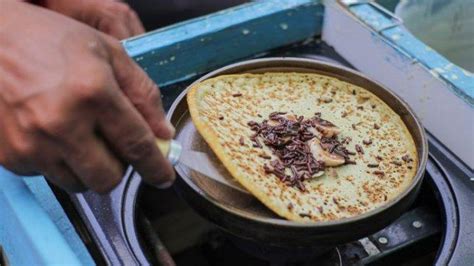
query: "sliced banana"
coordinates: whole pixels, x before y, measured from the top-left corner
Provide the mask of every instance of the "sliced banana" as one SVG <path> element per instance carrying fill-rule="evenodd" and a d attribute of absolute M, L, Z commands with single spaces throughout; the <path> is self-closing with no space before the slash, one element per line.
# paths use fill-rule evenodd
<path fill-rule="evenodd" d="M 320 139 L 322 137 L 323 137 L 322 133 L 317 130 L 313 127 L 308 127 L 307 130 L 315 136 Z"/>
<path fill-rule="evenodd" d="M 323 174 L 324 176 L 325 171 L 320 171 L 316 173 L 315 173 L 310 177 L 315 178 L 322 176 Z"/>
<path fill-rule="evenodd" d="M 322 148 L 320 144 L 320 140 L 318 138 L 314 138 L 310 140 L 308 144 L 310 148 L 310 150 L 312 154 L 316 160 L 320 160 L 324 162 L 326 166 L 337 166 L 341 165 L 345 163 L 345 159 L 342 156 L 335 154 L 330 153 Z"/>
<path fill-rule="evenodd" d="M 280 116 L 284 117 L 289 120 L 294 122 L 298 120 L 297 119 L 295 115 L 291 114 L 285 114 Z M 275 126 L 279 124 L 279 122 L 275 120 L 269 120 L 268 123 L 270 126 Z"/>
<path fill-rule="evenodd" d="M 339 134 L 340 132 L 339 128 L 335 126 L 327 126 L 319 124 L 316 124 L 315 126 L 318 131 L 325 137 L 326 137 L 330 138 Z"/>

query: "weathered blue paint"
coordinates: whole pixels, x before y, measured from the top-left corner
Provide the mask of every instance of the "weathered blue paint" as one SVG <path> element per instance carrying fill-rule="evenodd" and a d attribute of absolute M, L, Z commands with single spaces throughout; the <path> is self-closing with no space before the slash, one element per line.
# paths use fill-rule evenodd
<path fill-rule="evenodd" d="M 176 82 L 210 70 L 239 59 L 280 46 L 304 39 L 321 32 L 323 12 L 323 7 L 320 1 L 304 0 L 293 0 L 289 1 L 261 1 L 251 3 L 162 29 L 153 32 L 136 38 L 124 41 L 123 44 L 127 51 L 146 71 L 153 80 L 162 86 Z"/>
<path fill-rule="evenodd" d="M 42 177 L 29 177 L 27 182 L 19 177 L 0 167 L 0 242 L 4 248 L 9 260 L 12 265 L 94 265 L 93 261 L 85 247 L 79 239 L 67 217 L 57 202 L 49 187 Z"/>
<path fill-rule="evenodd" d="M 383 31 L 382 35 L 386 37 L 418 61 L 430 69 L 433 75 L 441 77 L 451 85 L 450 88 L 459 96 L 463 98 L 472 105 L 474 105 L 474 74 L 467 71 L 455 65 L 419 40 L 402 27 L 396 27 Z"/>
<path fill-rule="evenodd" d="M 95 264 L 87 249 L 77 233 L 71 222 L 62 208 L 59 202 L 54 197 L 54 201 L 51 197 L 52 193 L 51 189 L 43 176 L 37 176 L 35 177 L 29 177 L 23 178 L 24 182 L 35 197 L 36 200 L 57 227 L 63 237 L 80 261 L 82 265 L 95 265 Z"/>
<path fill-rule="evenodd" d="M 455 65 L 419 40 L 404 28 L 403 25 L 396 25 L 396 20 L 387 16 L 369 4 L 364 3 L 350 6 L 349 10 L 370 27 L 378 32 L 390 43 L 402 52 L 410 57 L 415 61 L 419 62 L 429 69 L 433 75 L 442 79 L 449 85 L 448 87 L 457 95 L 472 106 L 474 106 L 474 74 L 467 71 Z"/>

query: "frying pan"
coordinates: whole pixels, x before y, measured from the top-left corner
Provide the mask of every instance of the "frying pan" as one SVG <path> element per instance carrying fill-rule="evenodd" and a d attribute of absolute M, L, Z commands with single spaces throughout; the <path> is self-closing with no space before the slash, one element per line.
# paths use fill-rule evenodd
<path fill-rule="evenodd" d="M 211 221 L 226 231 L 241 238 L 260 243 L 270 243 L 275 246 L 286 247 L 329 246 L 356 240 L 383 228 L 395 220 L 412 204 L 416 197 L 422 182 L 428 155 L 427 141 L 423 127 L 406 103 L 388 89 L 358 72 L 328 63 L 309 59 L 293 58 L 282 57 L 251 60 L 230 65 L 214 71 L 202 77 L 189 86 L 173 103 L 168 114 L 168 118 L 176 128 L 176 139 L 183 145 L 183 149 L 201 151 L 213 156 L 213 163 L 211 167 L 215 167 L 227 177 L 231 178 L 207 145 L 194 126 L 189 113 L 186 98 L 186 94 L 189 88 L 197 83 L 210 78 L 225 74 L 280 72 L 291 72 L 316 73 L 333 77 L 356 85 L 371 91 L 391 107 L 403 120 L 413 137 L 419 157 L 416 174 L 410 186 L 393 200 L 382 206 L 358 216 L 331 221 L 310 223 L 299 223 L 280 218 L 268 209 L 256 199 L 228 188 L 181 165 L 175 167 L 179 177 L 176 181 L 176 189 L 189 205 L 205 218 Z"/>

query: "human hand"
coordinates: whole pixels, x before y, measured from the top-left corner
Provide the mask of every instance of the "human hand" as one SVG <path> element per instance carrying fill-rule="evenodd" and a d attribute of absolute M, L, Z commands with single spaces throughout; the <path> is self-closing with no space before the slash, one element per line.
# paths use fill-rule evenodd
<path fill-rule="evenodd" d="M 127 55 L 118 41 L 85 25 L 51 11 L 24 3 L 7 1 L 2 3 L 0 14 L 0 95 L 0 163 L 8 169 L 20 174 L 39 172 L 48 177 L 50 181 L 72 191 L 82 191 L 88 188 L 98 192 L 107 192 L 119 183 L 124 172 L 123 163 L 129 163 L 139 172 L 145 181 L 157 185 L 171 184 L 174 179 L 174 170 L 155 145 L 155 137 L 171 139 L 175 131 L 166 120 L 157 86 L 147 76 Z"/>
<path fill-rule="evenodd" d="M 122 39 L 134 36 L 144 32 L 143 26 L 140 20 L 134 11 L 125 3 L 115 0 L 43 0 L 42 5 L 49 9 L 50 9 L 80 21 L 105 33 L 113 36 L 118 39 Z"/>

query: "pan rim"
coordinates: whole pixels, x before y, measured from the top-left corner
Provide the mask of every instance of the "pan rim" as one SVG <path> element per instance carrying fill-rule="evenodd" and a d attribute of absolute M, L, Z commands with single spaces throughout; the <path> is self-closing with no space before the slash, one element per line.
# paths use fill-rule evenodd
<path fill-rule="evenodd" d="M 312 59 L 293 57 L 268 57 L 264 58 L 246 60 L 231 64 L 212 71 L 206 74 L 195 81 L 188 85 L 184 91 L 180 93 L 171 106 L 167 114 L 167 119 L 171 120 L 177 107 L 185 98 L 190 88 L 196 84 L 205 80 L 222 74 L 227 71 L 244 66 L 265 63 L 273 63 L 276 65 L 283 60 L 288 64 L 306 63 L 310 65 L 305 68 L 313 68 L 317 71 L 321 67 L 327 67 L 350 73 L 378 87 L 386 92 L 407 110 L 408 115 L 412 117 L 415 123 L 415 130 L 419 132 L 421 139 L 421 151 L 419 155 L 419 161 L 416 173 L 410 185 L 402 192 L 390 201 L 374 209 L 359 215 L 329 221 L 307 222 L 298 222 L 287 220 L 284 218 L 265 218 L 247 215 L 243 210 L 225 205 L 211 197 L 189 178 L 184 175 L 178 164 L 175 169 L 182 180 L 196 192 L 207 201 L 216 207 L 220 208 L 231 214 L 240 218 L 263 224 L 291 228 L 291 229 L 320 228 L 332 228 L 359 222 L 382 213 L 390 209 L 398 204 L 414 190 L 416 189 L 423 179 L 428 159 L 428 144 L 425 130 L 419 119 L 407 103 L 391 90 L 378 82 L 355 70 L 342 66 L 318 60 Z M 284 68 L 290 66 L 280 66 Z M 279 67 L 273 65 L 270 67 Z M 244 72 L 236 72 L 240 74 Z"/>

